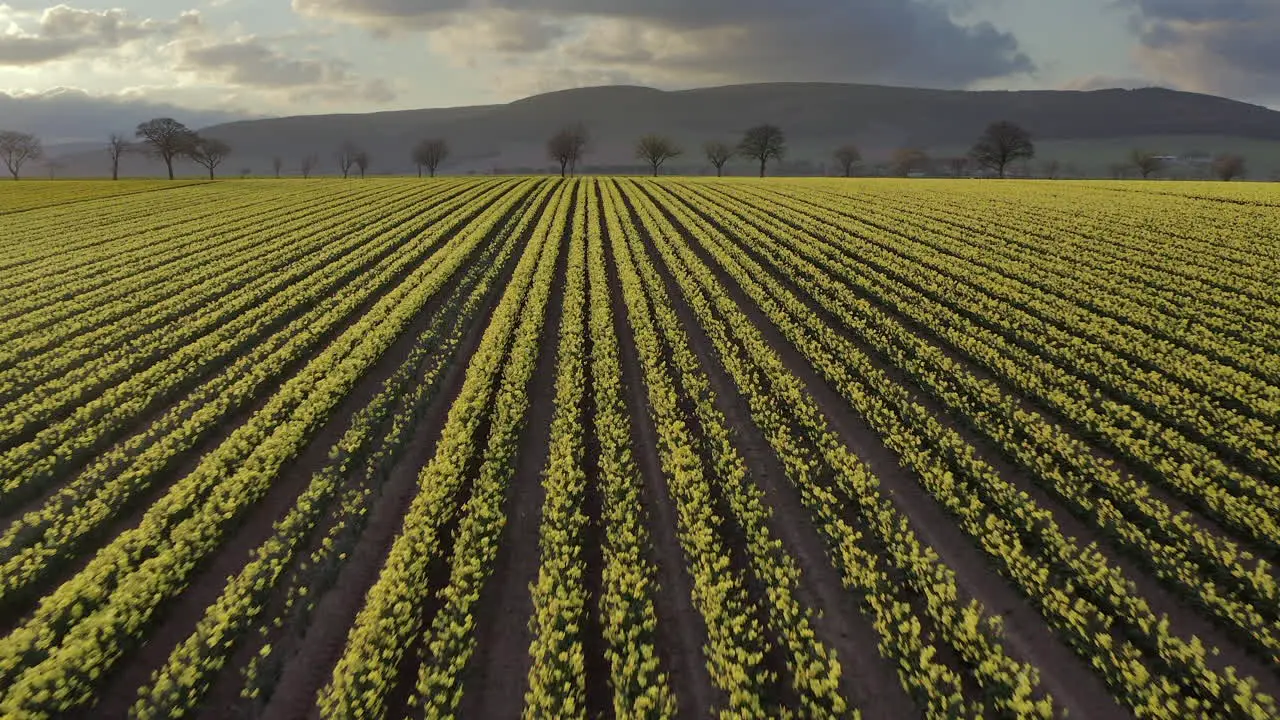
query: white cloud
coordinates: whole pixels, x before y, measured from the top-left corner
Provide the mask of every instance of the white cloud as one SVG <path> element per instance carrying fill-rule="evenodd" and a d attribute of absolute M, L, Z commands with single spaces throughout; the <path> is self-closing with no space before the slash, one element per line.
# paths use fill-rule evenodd
<path fill-rule="evenodd" d="M 170 21 L 136 18 L 126 11 L 118 9 L 100 10 L 79 9 L 60 4 L 39 13 L 17 10 L 7 5 L 0 5 L 0 19 L 7 27 L 0 35 L 0 65 L 36 65 L 67 58 L 84 52 L 115 50 L 137 42 L 153 39 L 167 39 L 201 31 L 201 17 L 197 11 L 187 11 Z"/>

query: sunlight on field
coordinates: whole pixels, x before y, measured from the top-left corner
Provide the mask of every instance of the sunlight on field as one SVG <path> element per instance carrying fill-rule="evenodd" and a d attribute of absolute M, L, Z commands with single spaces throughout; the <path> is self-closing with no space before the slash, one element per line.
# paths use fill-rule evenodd
<path fill-rule="evenodd" d="M 0 717 L 615 717 L 902 717 L 1280 717 L 1280 465 L 1280 184 L 1050 181 L 495 177 L 491 178 L 0 183 Z"/>

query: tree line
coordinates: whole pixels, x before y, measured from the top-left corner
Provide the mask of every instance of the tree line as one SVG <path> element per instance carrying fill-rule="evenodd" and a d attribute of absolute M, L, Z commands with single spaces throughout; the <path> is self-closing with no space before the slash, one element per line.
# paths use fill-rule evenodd
<path fill-rule="evenodd" d="M 172 118 L 157 118 L 138 124 L 132 140 L 113 132 L 107 146 L 112 179 L 118 179 L 121 158 L 126 152 L 143 151 L 164 161 L 169 179 L 174 179 L 174 160 L 187 159 L 205 168 L 210 179 L 215 179 L 215 170 L 232 154 L 232 148 L 222 140 L 202 136 Z M 991 122 L 966 155 L 943 160 L 952 177 L 968 176 L 972 166 L 1004 179 L 1012 165 L 1035 158 L 1035 146 L 1029 131 L 1011 121 Z M 763 124 L 747 129 L 736 144 L 714 139 L 703 144 L 703 155 L 721 177 L 728 162 L 737 157 L 757 163 L 760 177 L 764 177 L 770 162 L 782 162 L 788 150 L 785 132 L 777 125 Z M 558 164 L 561 177 L 574 175 L 592 145 L 587 125 L 579 121 L 560 128 L 546 142 L 547 157 Z M 16 181 L 25 162 L 43 158 L 42 142 L 33 134 L 0 130 L 0 158 Z M 646 162 L 655 177 L 666 162 L 684 155 L 684 149 L 670 137 L 651 133 L 636 140 L 634 158 Z M 451 152 L 444 138 L 427 138 L 413 147 L 410 156 L 421 178 L 425 172 L 434 177 Z M 350 140 L 342 142 L 334 155 L 335 166 L 344 179 L 357 172 L 363 179 L 372 161 L 368 152 Z M 1167 158 L 1148 151 L 1134 150 L 1126 163 L 1112 165 L 1112 176 L 1123 177 L 1130 167 L 1146 180 L 1164 169 Z M 923 150 L 905 147 L 894 153 L 891 167 L 895 173 L 906 176 L 927 169 L 933 162 Z M 1217 178 L 1226 181 L 1245 176 L 1245 159 L 1238 154 L 1220 154 L 1208 165 Z M 832 151 L 832 158 L 845 177 L 850 177 L 863 158 L 855 144 L 844 144 Z M 312 152 L 300 160 L 299 171 L 307 179 L 320 167 L 320 157 Z M 1061 162 L 1046 161 L 1043 176 L 1056 180 L 1062 168 Z M 278 155 L 271 160 L 275 176 L 280 177 L 285 163 Z"/>

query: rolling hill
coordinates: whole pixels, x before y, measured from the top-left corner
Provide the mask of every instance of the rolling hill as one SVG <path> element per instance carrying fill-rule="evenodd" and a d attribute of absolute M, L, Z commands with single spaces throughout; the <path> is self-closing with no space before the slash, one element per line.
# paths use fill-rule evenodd
<path fill-rule="evenodd" d="M 201 129 L 204 134 L 226 140 L 236 151 L 222 171 L 230 176 L 246 169 L 261 175 L 269 170 L 273 156 L 283 157 L 287 172 L 296 173 L 299 160 L 310 152 L 319 155 L 323 172 L 334 172 L 333 152 L 343 140 L 350 139 L 370 151 L 374 173 L 410 173 L 409 149 L 420 137 L 447 137 L 452 149 L 448 172 L 530 171 L 549 167 L 543 152 L 544 140 L 565 122 L 583 120 L 592 132 L 591 166 L 621 170 L 635 165 L 631 151 L 635 138 L 647 132 L 667 133 L 691 151 L 672 169 L 700 173 L 705 165 L 698 150 L 706 139 L 735 140 L 746 126 L 762 122 L 777 123 L 788 132 L 792 172 L 814 171 L 836 145 L 854 141 L 871 164 L 888 157 L 897 147 L 918 147 L 937 155 L 962 151 L 991 120 L 1008 119 L 1027 126 L 1045 151 L 1067 153 L 1061 160 L 1079 163 L 1082 173 L 1102 173 L 1099 163 L 1118 149 L 1141 145 L 1166 154 L 1246 148 L 1253 154 L 1253 176 L 1280 170 L 1280 112 L 1219 97 L 1161 89 L 1074 91 L 957 91 L 824 83 L 771 83 L 673 91 L 627 86 L 594 87 L 547 93 L 499 105 L 350 114 L 284 117 L 228 123 Z M 105 151 L 76 151 L 62 158 L 69 174 L 100 175 L 106 171 Z M 122 168 L 127 175 L 155 175 L 162 170 L 156 161 L 132 156 Z M 183 174 L 195 174 L 200 168 L 187 166 Z"/>

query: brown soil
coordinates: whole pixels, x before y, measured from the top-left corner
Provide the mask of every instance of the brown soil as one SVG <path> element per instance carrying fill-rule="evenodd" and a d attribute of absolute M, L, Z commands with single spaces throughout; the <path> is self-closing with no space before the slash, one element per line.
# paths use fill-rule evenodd
<path fill-rule="evenodd" d="M 801 570 L 801 583 L 796 592 L 797 600 L 814 611 L 813 624 L 819 642 L 835 650 L 842 668 L 841 694 L 862 710 L 863 717 L 893 719 L 918 716 L 919 711 L 901 686 L 895 668 L 874 651 L 879 639 L 871 620 L 860 612 L 856 598 L 845 590 L 839 575 L 828 559 L 826 545 L 780 461 L 753 420 L 747 401 L 719 362 L 715 349 L 671 275 L 671 270 L 654 253 L 655 267 L 662 277 L 675 310 L 710 381 L 718 409 L 723 412 L 735 436 L 735 446 L 746 463 L 752 479 L 762 490 L 773 515 L 768 525 L 770 533 L 779 539 Z"/>
<path fill-rule="evenodd" d="M 495 283 L 483 309 L 471 321 L 471 327 L 460 344 L 455 357 L 441 380 L 441 390 L 419 422 L 418 429 L 385 481 L 358 542 L 345 563 L 331 589 L 317 604 L 311 616 L 310 626 L 296 653 L 286 662 L 274 694 L 260 717 L 271 719 L 291 719 L 317 716 L 316 696 L 328 681 L 345 647 L 348 633 L 364 603 L 366 594 L 377 580 L 392 544 L 402 528 L 404 516 L 417 492 L 417 481 L 420 470 L 430 461 L 452 405 L 461 390 L 470 358 L 478 347 L 503 291 L 518 261 L 518 251 L 513 255 Z M 218 720 L 220 702 L 209 702 L 202 717 Z M 228 693 L 230 702 L 236 702 L 237 685 Z M 406 653 L 406 662 L 414 659 L 414 653 Z"/>
<path fill-rule="evenodd" d="M 147 641 L 119 671 L 113 674 L 99 696 L 98 711 L 110 718 L 125 710 L 136 697 L 138 688 L 145 684 L 153 671 L 161 667 L 174 647 L 191 633 L 209 605 L 220 596 L 227 578 L 240 573 L 254 549 L 272 534 L 275 523 L 287 513 L 316 470 L 324 465 L 329 449 L 345 431 L 353 415 L 376 395 L 385 380 L 405 361 L 418 335 L 425 329 L 447 292 L 443 291 L 434 296 L 406 329 L 352 389 L 296 458 L 282 470 L 265 497 L 253 507 L 184 592 L 176 599 L 147 636 Z M 360 317 L 367 306 L 352 314 L 354 319 Z"/>
<path fill-rule="evenodd" d="M 483 587 L 473 613 L 476 619 L 476 646 L 462 680 L 465 690 L 458 712 L 464 718 L 517 718 L 521 714 L 531 661 L 529 650 L 533 637 L 529 624 L 533 609 L 530 586 L 536 582 L 540 565 L 540 528 L 545 497 L 542 475 L 547 463 L 555 406 L 557 361 L 570 228 L 566 225 L 561 238 L 561 246 L 539 344 L 536 370 L 527 389 L 530 404 L 523 425 L 514 473 L 506 495 L 504 514 L 506 518 L 492 572 Z"/>
<path fill-rule="evenodd" d="M 191 449 L 175 457 L 171 462 L 174 469 L 158 476 L 155 484 L 129 504 L 99 532 L 87 537 L 76 546 L 80 549 L 73 560 L 66 561 L 32 592 L 8 607 L 4 617 L 15 626 L 29 615 L 40 593 L 56 587 L 83 569 L 91 560 L 99 547 L 109 543 L 123 532 L 137 526 L 153 502 L 164 495 L 173 484 L 196 468 L 206 454 L 214 449 L 267 402 L 274 391 L 303 368 L 326 347 L 332 339 L 338 337 L 361 318 L 386 292 L 395 287 L 414 269 L 410 266 L 393 278 L 345 318 L 325 338 L 316 338 L 308 351 L 299 358 L 283 367 L 278 376 L 279 382 L 273 386 L 268 383 L 251 404 L 235 412 L 207 431 L 206 438 Z M 140 427 L 159 418 L 168 408 L 163 407 L 152 409 L 146 419 L 136 425 Z M 440 301 L 441 295 L 429 301 L 428 307 L 435 307 Z M 406 340 L 403 335 L 392 349 L 398 349 Z M 367 263 L 360 267 L 361 273 L 373 265 Z M 6 624 L 0 630 L 7 631 L 13 629 Z M 366 387 L 362 382 L 353 392 Z M 371 393 L 376 393 L 378 385 L 373 385 Z M 271 493 L 278 492 L 274 485 Z"/>
<path fill-rule="evenodd" d="M 1124 717 L 1128 714 L 1115 704 L 1103 683 L 1074 653 L 1054 636 L 1037 611 L 989 566 L 987 559 L 944 510 L 917 482 L 913 474 L 899 465 L 896 454 L 884 445 L 880 437 L 787 339 L 718 265 L 709 264 L 740 309 L 749 317 L 791 372 L 805 385 L 832 427 L 849 448 L 875 472 L 885 493 L 908 518 L 921 541 L 935 550 L 944 563 L 955 571 L 962 592 L 982 603 L 988 613 L 1003 615 L 1005 648 L 1010 655 L 1041 668 L 1042 684 L 1072 716 L 1093 718 Z"/>
<path fill-rule="evenodd" d="M 628 411 L 631 418 L 632 450 L 643 481 L 642 495 L 650 525 L 654 561 L 657 571 L 658 591 L 655 597 L 655 612 L 657 619 L 657 651 L 677 699 L 679 716 L 683 718 L 710 718 L 713 708 L 723 706 L 723 693 L 711 683 L 702 651 L 706 638 L 705 623 L 692 602 L 692 583 L 676 533 L 676 511 L 668 495 L 657 447 L 656 429 L 649 413 L 641 366 L 635 347 L 621 286 L 614 271 L 611 275 L 610 289 L 615 330 L 618 340 Z M 605 247 L 610 267 L 615 267 L 611 247 Z"/>

